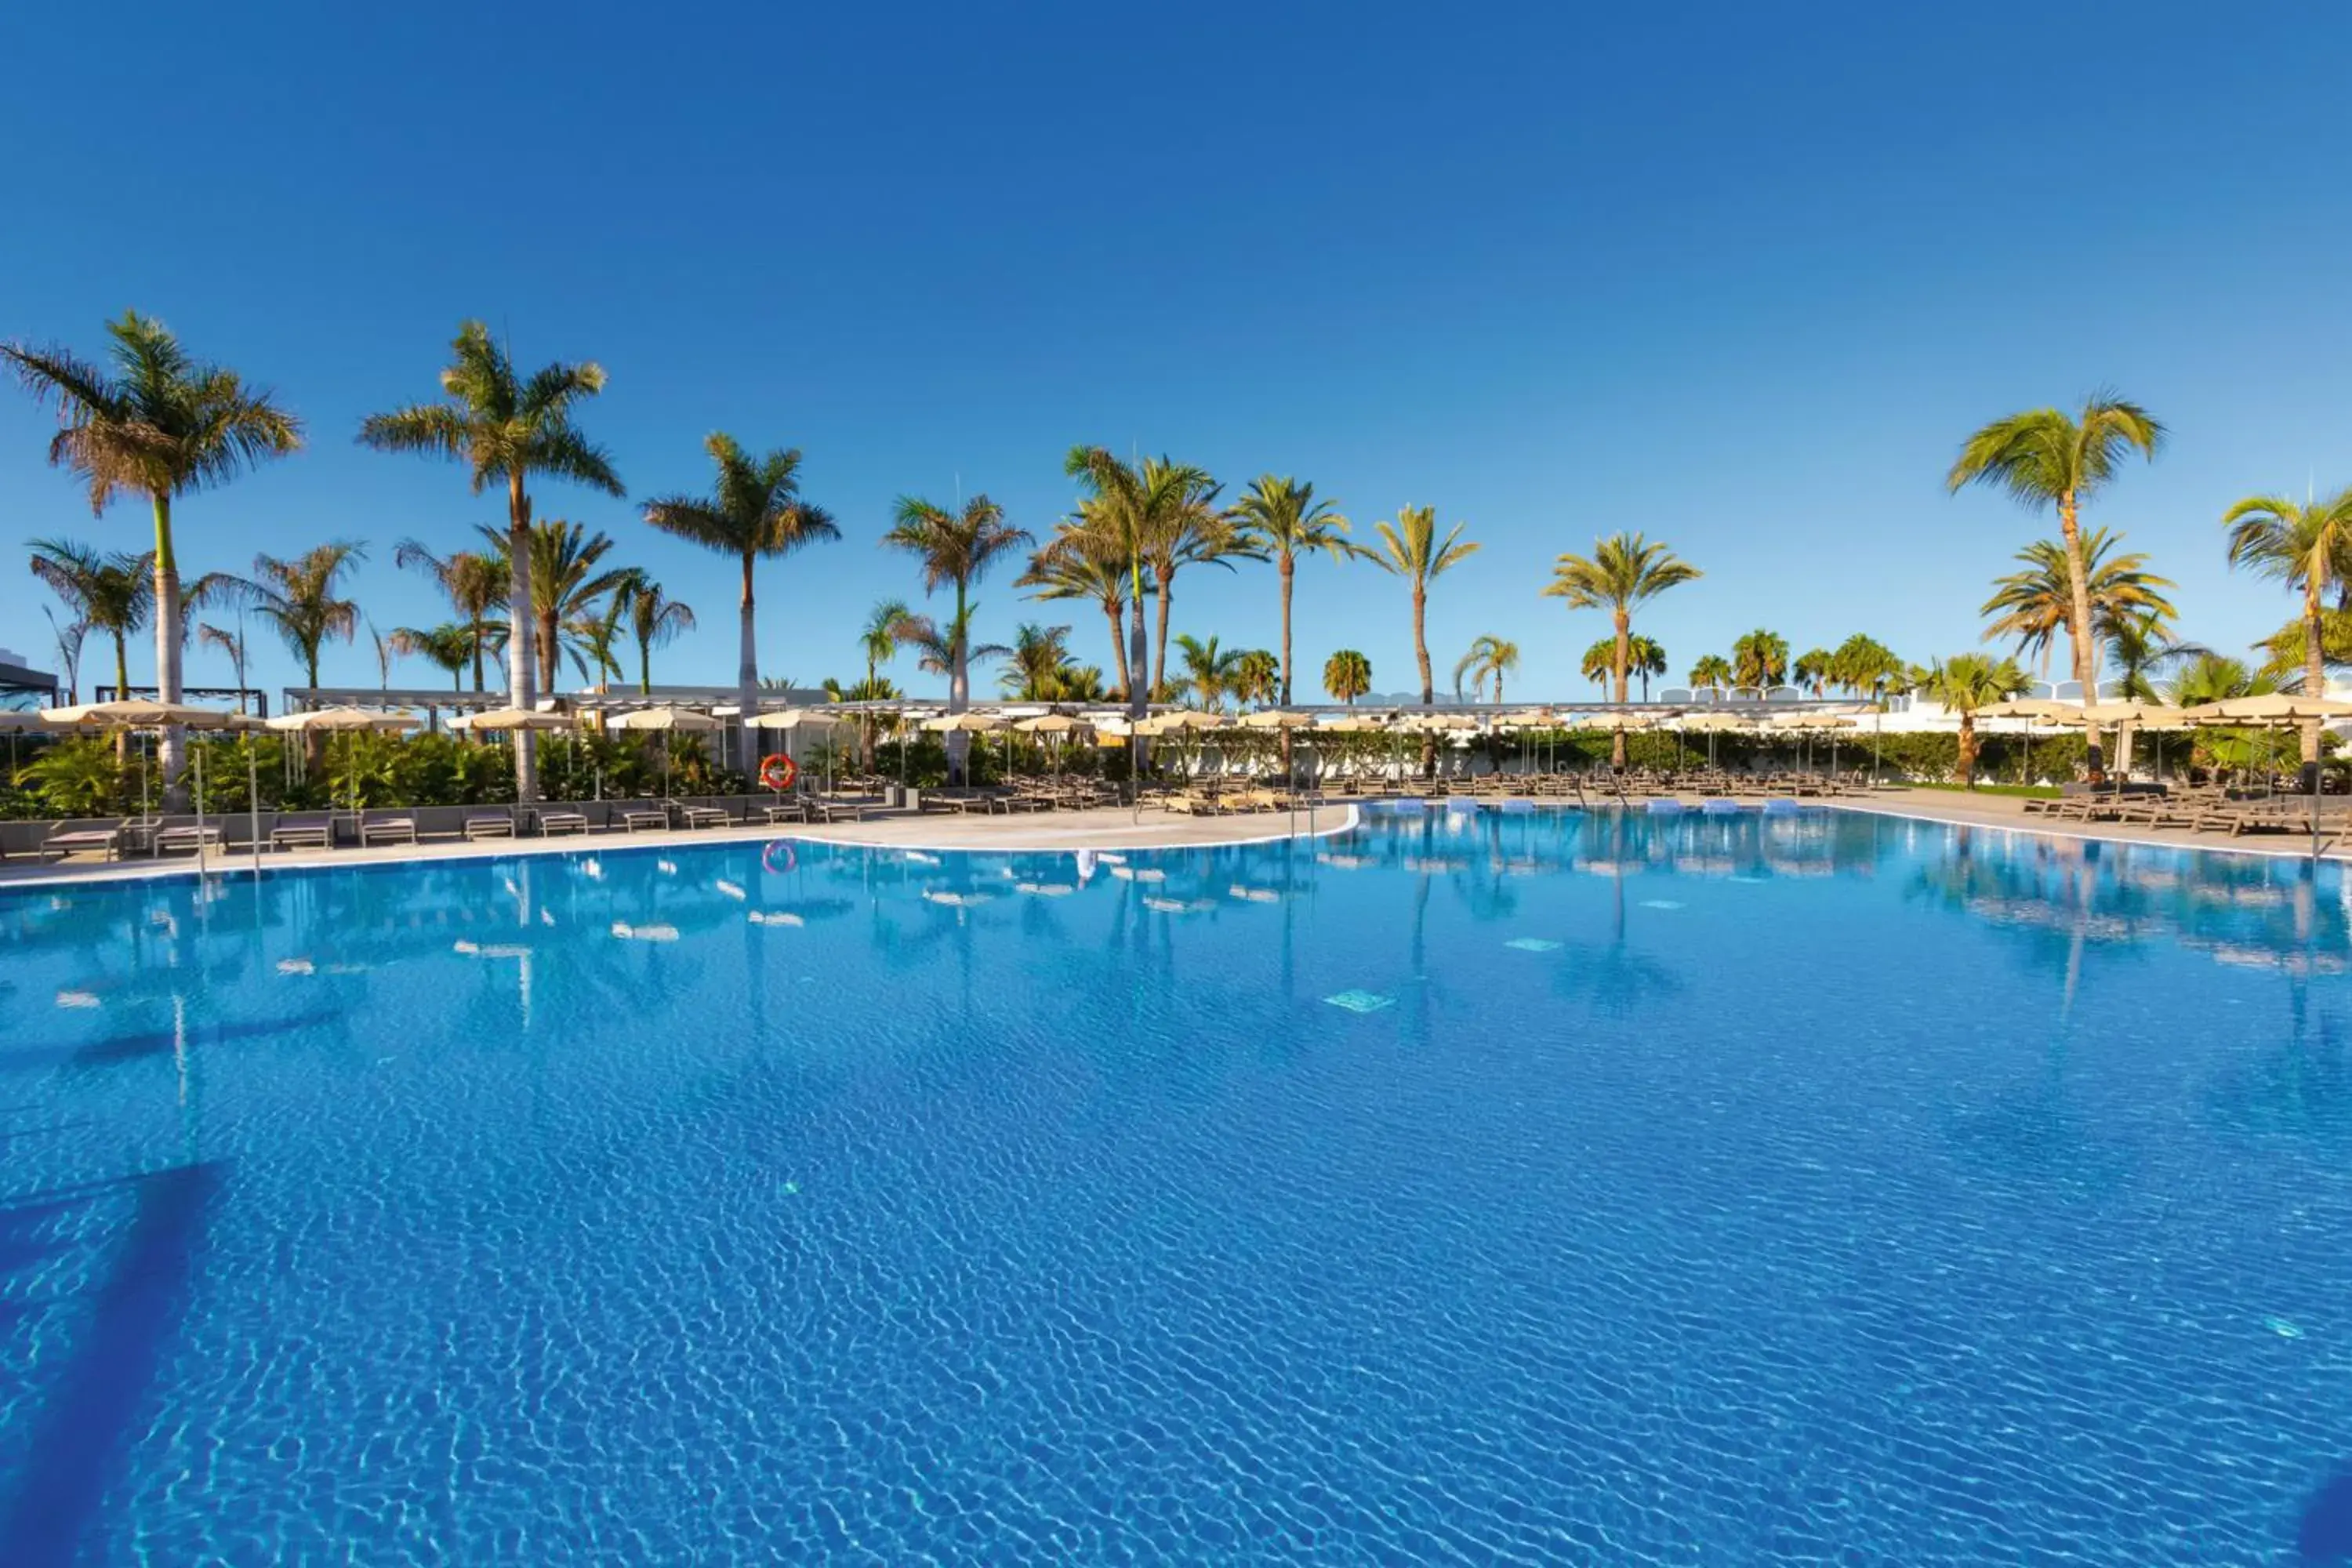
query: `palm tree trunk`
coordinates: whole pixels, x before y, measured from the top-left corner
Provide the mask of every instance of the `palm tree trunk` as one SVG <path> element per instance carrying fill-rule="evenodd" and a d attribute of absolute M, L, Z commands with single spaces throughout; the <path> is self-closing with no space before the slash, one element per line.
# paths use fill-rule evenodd
<path fill-rule="evenodd" d="M 967 585 L 961 578 L 957 584 L 956 615 L 950 634 L 949 669 L 950 679 L 949 711 L 952 715 L 966 711 L 969 700 L 969 642 L 967 616 Z M 945 736 L 950 785 L 960 787 L 968 783 L 970 734 L 957 730 Z"/>
<path fill-rule="evenodd" d="M 1613 661 L 1614 701 L 1621 706 L 1626 702 L 1628 695 L 1628 673 L 1631 656 L 1629 614 L 1621 606 L 1613 614 L 1614 647 Z M 1627 742 L 1624 730 L 1621 726 L 1613 731 L 1611 765 L 1621 772 L 1627 764 Z"/>
<path fill-rule="evenodd" d="M 154 531 L 154 620 L 158 699 L 174 704 L 182 700 L 183 600 L 171 524 L 171 497 L 164 492 L 152 496 Z M 169 813 L 186 809 L 187 789 L 178 780 L 184 754 L 185 731 L 173 725 L 163 731 L 158 759 L 163 783 L 163 808 Z M 118 688 L 118 698 L 127 698 L 127 688 Z"/>
<path fill-rule="evenodd" d="M 1156 699 L 1166 687 L 1166 659 L 1170 631 L 1173 571 L 1160 579 L 1156 596 L 1157 600 L 1156 651 L 1150 688 L 1151 695 Z"/>
<path fill-rule="evenodd" d="M 485 623 L 479 615 L 470 616 L 468 623 L 471 639 L 471 657 L 474 691 L 478 694 L 486 690 L 484 660 L 485 642 Z"/>
<path fill-rule="evenodd" d="M 1295 557 L 1286 550 L 1279 559 L 1281 636 L 1281 685 L 1280 706 L 1287 708 L 1292 700 L 1292 605 L 1295 567 Z"/>
<path fill-rule="evenodd" d="M 1412 626 L 1417 665 L 1421 679 L 1421 705 L 1426 709 L 1434 700 L 1433 672 L 1425 640 L 1425 584 L 1416 581 L 1412 598 Z M 1433 732 L 1423 735 L 1420 771 L 1424 778 L 1434 776 L 1436 756 L 1436 742 Z"/>
<path fill-rule="evenodd" d="M 1977 747 L 1977 740 L 1972 710 L 1961 712 L 1958 743 L 1958 763 L 1965 788 L 1973 792 Z"/>
<path fill-rule="evenodd" d="M 2081 688 L 2083 703 L 2086 708 L 2095 702 L 2095 670 L 2093 647 L 2094 631 L 2087 571 L 2078 521 L 2076 498 L 2072 490 L 2063 493 L 2060 501 L 2061 526 L 2068 560 L 2074 626 L 2072 641 L 2075 678 Z M 2095 779 L 2105 772 L 2099 732 L 2095 727 L 2085 727 L 2088 771 Z"/>
<path fill-rule="evenodd" d="M 117 700 L 125 700 L 128 694 L 127 638 L 122 630 L 118 627 L 111 632 L 115 652 L 116 692 Z M 115 735 L 116 766 L 120 768 L 127 762 L 129 731 L 118 730 Z"/>
<path fill-rule="evenodd" d="M 1128 653 L 1121 620 L 1122 605 L 1116 602 L 1107 602 L 1103 606 L 1108 621 L 1114 651 L 1119 686 L 1123 691 L 1129 689 L 1131 679 Z"/>
<path fill-rule="evenodd" d="M 534 704 L 536 676 L 534 655 L 535 623 L 530 538 L 530 508 L 519 471 L 509 479 L 509 647 L 508 655 L 510 704 L 527 711 Z M 528 804 L 538 799 L 538 778 L 535 735 L 527 729 L 513 732 L 517 801 Z"/>
<path fill-rule="evenodd" d="M 739 660 L 737 675 L 738 737 L 739 760 L 749 763 L 753 743 L 751 721 L 757 711 L 759 681 L 757 668 L 754 577 L 755 555 L 746 552 L 740 559 Z"/>
<path fill-rule="evenodd" d="M 2315 574 L 2305 589 L 2305 696 L 2315 701 L 2325 697 L 2325 658 L 2321 593 Z M 2321 727 L 2316 721 L 2302 726 L 2302 761 L 2315 764 L 2320 758 Z"/>

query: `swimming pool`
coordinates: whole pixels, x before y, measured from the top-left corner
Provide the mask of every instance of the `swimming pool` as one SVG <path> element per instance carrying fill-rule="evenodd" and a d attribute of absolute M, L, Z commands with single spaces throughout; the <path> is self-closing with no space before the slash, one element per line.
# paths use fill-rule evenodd
<path fill-rule="evenodd" d="M 1339 837 L 1120 858 L 694 846 L 20 893 L 0 900 L 0 1557 L 13 1563 L 1374 1561 L 2243 1563 L 2323 1560 L 2347 1529 L 2331 1479 L 2352 1453 L 2352 1083 L 2344 1062 L 2347 891 L 2336 868 L 1958 829 L 1845 813 L 1669 817 L 1549 812 L 1388 815 Z"/>

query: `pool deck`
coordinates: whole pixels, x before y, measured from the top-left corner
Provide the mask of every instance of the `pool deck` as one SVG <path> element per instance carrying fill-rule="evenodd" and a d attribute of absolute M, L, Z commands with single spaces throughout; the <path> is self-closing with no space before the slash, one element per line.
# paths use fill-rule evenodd
<path fill-rule="evenodd" d="M 1347 831 L 1358 820 L 1354 806 L 1340 804 L 1311 814 L 1265 813 L 1201 818 L 1126 807 L 1011 816 L 880 812 L 862 822 L 541 838 L 428 841 L 421 844 L 268 853 L 259 858 L 264 869 L 331 868 L 370 864 L 508 857 L 715 843 L 766 843 L 780 838 L 887 847 L 1011 852 L 1091 849 L 1121 851 L 1225 845 Z M 2034 833 L 2055 838 L 2147 844 L 2169 847 L 2308 858 L 2311 841 L 2299 835 L 2224 836 L 2079 822 L 2052 823 L 2025 813 L 2020 798 L 1910 789 L 1827 803 L 1845 810 L 1962 826 Z M 193 857 L 105 862 L 80 855 L 42 865 L 19 858 L 0 865 L 0 889 L 190 876 L 198 868 Z M 2325 858 L 2352 859 L 2352 838 L 2331 834 L 2322 842 Z M 253 860 L 236 855 L 210 859 L 212 868 L 247 868 Z"/>

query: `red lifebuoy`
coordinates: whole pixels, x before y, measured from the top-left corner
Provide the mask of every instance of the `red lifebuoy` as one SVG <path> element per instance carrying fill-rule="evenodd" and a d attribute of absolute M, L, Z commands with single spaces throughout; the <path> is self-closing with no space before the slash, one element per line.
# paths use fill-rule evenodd
<path fill-rule="evenodd" d="M 762 868 L 771 873 L 782 874 L 796 870 L 796 854 L 790 842 L 777 839 L 767 845 L 762 853 Z M 782 864 L 779 865 L 776 858 L 781 850 Z"/>
<path fill-rule="evenodd" d="M 790 756 L 779 753 L 763 758 L 759 770 L 759 781 L 761 786 L 779 792 L 791 789 L 796 780 L 798 771 L 795 763 Z"/>

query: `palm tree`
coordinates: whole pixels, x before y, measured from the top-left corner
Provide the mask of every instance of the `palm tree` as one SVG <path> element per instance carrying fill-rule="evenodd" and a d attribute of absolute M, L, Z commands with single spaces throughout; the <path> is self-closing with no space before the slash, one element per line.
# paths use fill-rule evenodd
<path fill-rule="evenodd" d="M 947 655 L 942 673 L 950 679 L 949 711 L 965 711 L 970 695 L 970 660 L 979 653 L 970 643 L 970 621 L 976 607 L 969 598 L 971 587 L 989 572 L 999 558 L 1032 541 L 1027 531 L 1009 525 L 1000 506 L 978 494 L 955 512 L 918 498 L 901 497 L 896 506 L 893 527 L 883 536 L 884 546 L 908 552 L 920 561 L 927 595 L 948 584 L 953 588 L 955 607 L 937 650 Z M 947 736 L 951 783 L 963 783 L 969 735 L 958 731 Z M 898 641 L 927 647 L 922 638 L 908 637 L 905 627 L 930 624 L 920 617 L 904 617 L 893 631 Z"/>
<path fill-rule="evenodd" d="M 1018 628 L 1011 654 L 1011 666 L 1000 677 L 1001 688 L 1007 696 L 1024 700 L 1057 700 L 1061 673 L 1070 661 L 1067 646 L 1071 627 L 1065 626 L 1049 626 L 1024 622 Z"/>
<path fill-rule="evenodd" d="M 1668 660 L 1663 647 L 1647 636 L 1637 634 L 1629 639 L 1628 649 L 1631 671 L 1641 682 L 1641 700 L 1646 704 L 1650 700 L 1650 681 L 1654 677 L 1664 677 L 1668 668 Z"/>
<path fill-rule="evenodd" d="M 1030 595 L 1040 600 L 1086 600 L 1094 603 L 1106 616 L 1122 690 L 1129 684 L 1129 657 L 1122 627 L 1129 590 L 1128 563 L 1112 530 L 1097 525 L 1088 516 L 1103 505 L 1091 498 L 1080 505 L 1078 518 L 1058 523 L 1055 536 L 1033 556 L 1027 570 L 1015 582 L 1015 585 L 1037 590 Z"/>
<path fill-rule="evenodd" d="M 1841 643 L 1830 658 L 1829 681 L 1857 696 L 1867 695 L 1877 698 L 1901 679 L 1906 667 L 1891 650 L 1864 634 L 1854 634 Z"/>
<path fill-rule="evenodd" d="M 1969 652 L 1933 665 L 1923 692 L 1958 716 L 1958 770 L 1966 788 L 1974 790 L 1978 740 L 1975 725 L 1978 710 L 2018 695 L 2031 685 L 2030 677 L 2011 659 L 1997 660 L 1983 653 Z"/>
<path fill-rule="evenodd" d="M 1761 627 L 1736 639 L 1732 651 L 1736 688 L 1761 693 L 1781 683 L 1788 671 L 1789 646 L 1784 637 Z"/>
<path fill-rule="evenodd" d="M 2096 662 L 2091 643 L 2096 628 L 2079 509 L 2111 479 L 2124 460 L 2136 450 L 2151 461 L 2165 438 L 2164 427 L 2139 405 L 2102 392 L 2087 398 L 2079 419 L 2053 407 L 2023 412 L 1990 423 L 1969 437 L 1947 477 L 1952 492 L 1974 482 L 1996 486 L 2030 509 L 2056 509 L 2068 567 L 2072 624 L 2090 632 L 2074 644 L 2074 672 L 2085 707 L 2095 700 Z M 2086 729 L 2091 772 L 2102 772 L 2097 731 Z"/>
<path fill-rule="evenodd" d="M 1562 599 L 1571 609 L 1608 607 L 1612 619 L 1614 700 L 1621 704 L 1628 700 L 1628 680 L 1632 670 L 1631 624 L 1633 609 L 1669 589 L 1699 578 L 1700 570 L 1675 556 L 1665 543 L 1650 542 L 1639 531 L 1597 540 L 1591 558 L 1565 552 L 1557 558 L 1552 582 L 1542 591 L 1545 595 Z M 1614 732 L 1612 766 L 1622 769 L 1626 760 L 1626 738 L 1622 729 Z M 1656 669 L 1664 669 L 1662 654 Z"/>
<path fill-rule="evenodd" d="M 1185 673 L 1181 685 L 1202 710 L 1221 710 L 1238 680 L 1240 662 L 1245 650 L 1223 648 L 1214 635 L 1203 641 L 1188 635 L 1179 635 L 1176 640 L 1183 660 Z"/>
<path fill-rule="evenodd" d="M 1612 691 L 1616 665 L 1617 649 L 1614 637 L 1604 636 L 1594 642 L 1585 652 L 1580 663 L 1580 673 L 1599 687 L 1604 700 L 1608 700 Z"/>
<path fill-rule="evenodd" d="M 364 623 L 370 637 L 380 671 L 380 692 L 388 693 L 390 677 L 394 664 L 403 651 L 373 624 L 372 619 L 365 619 Z"/>
<path fill-rule="evenodd" d="M 464 623 L 449 622 L 427 628 L 399 626 L 387 635 L 392 648 L 404 657 L 421 657 L 451 677 L 455 692 L 464 692 L 464 675 L 469 661 L 478 659 L 478 645 L 474 628 Z"/>
<path fill-rule="evenodd" d="M 1162 537 L 1182 530 L 1186 517 L 1217 490 L 1205 470 L 1161 458 L 1133 465 L 1119 460 L 1106 448 L 1079 445 L 1066 454 L 1064 471 L 1085 488 L 1080 509 L 1081 528 L 1093 538 L 1089 548 L 1107 561 L 1123 562 L 1128 579 L 1129 647 L 1124 672 L 1130 719 L 1140 720 L 1147 712 L 1151 695 L 1146 677 L 1150 668 L 1143 607 L 1147 558 Z"/>
<path fill-rule="evenodd" d="M 2276 689 L 2268 678 L 2249 670 L 2243 661 L 2204 650 L 2189 657 L 2171 682 L 2167 693 L 2171 706 L 2194 707 L 2239 697 L 2261 694 Z"/>
<path fill-rule="evenodd" d="M 247 641 L 240 615 L 236 630 L 207 623 L 200 623 L 195 630 L 198 646 L 216 647 L 227 656 L 232 664 L 234 682 L 238 691 L 238 711 L 244 710 L 248 659 Z"/>
<path fill-rule="evenodd" d="M 1710 654 L 1696 660 L 1686 677 L 1694 689 L 1721 691 L 1731 687 L 1736 677 L 1730 662 L 1720 655 Z"/>
<path fill-rule="evenodd" d="M 1465 678 L 1470 694 L 1475 697 L 1490 678 L 1495 687 L 1494 703 L 1502 704 L 1504 677 L 1517 668 L 1521 653 L 1517 645 L 1489 634 L 1476 637 L 1454 670 L 1454 684 L 1458 700 L 1464 695 Z"/>
<path fill-rule="evenodd" d="M 1300 552 L 1324 552 L 1339 563 L 1366 553 L 1348 538 L 1350 525 L 1329 500 L 1315 500 L 1311 483 L 1269 474 L 1259 477 L 1237 502 L 1234 510 L 1242 534 L 1256 550 L 1274 558 L 1279 572 L 1281 627 L 1279 701 L 1286 705 L 1292 699 L 1292 601 L 1297 558 Z"/>
<path fill-rule="evenodd" d="M 173 503 L 180 496 L 225 484 L 248 468 L 300 447 L 301 422 L 276 404 L 267 390 L 248 386 L 233 370 L 192 359 L 161 321 L 128 311 L 109 325 L 108 365 L 84 361 L 62 346 L 37 348 L 19 342 L 0 343 L 0 356 L 37 401 L 56 404 L 61 426 L 49 449 L 49 461 L 86 479 L 94 516 L 119 494 L 134 493 L 150 500 L 153 522 L 152 563 L 158 694 L 166 703 L 181 701 L 184 615 L 173 528 Z M 159 752 L 167 810 L 184 807 L 186 789 L 178 782 L 185 742 L 183 730 L 167 729 Z"/>
<path fill-rule="evenodd" d="M 2265 656 L 2261 671 L 2279 682 L 2280 689 L 2299 692 L 2306 681 L 2306 630 L 2301 615 L 2252 647 Z M 2330 605 L 2322 611 L 2323 669 L 2332 673 L 2352 668 L 2352 610 Z"/>
<path fill-rule="evenodd" d="M 1404 578 L 1410 585 L 1413 641 L 1421 684 L 1420 701 L 1425 708 L 1434 700 L 1433 674 L 1424 633 L 1427 591 L 1435 579 L 1481 549 L 1480 543 L 1462 539 L 1466 523 L 1456 523 L 1441 542 L 1434 533 L 1434 508 L 1402 507 L 1394 524 L 1383 521 L 1375 525 L 1380 541 L 1379 552 L 1366 552 L 1367 557 L 1389 573 Z M 1423 777 L 1433 775 L 1436 757 L 1434 734 L 1424 737 L 1421 762 Z"/>
<path fill-rule="evenodd" d="M 419 570 L 434 581 L 468 628 L 474 691 L 486 690 L 483 655 L 489 644 L 485 628 L 491 614 L 505 605 L 510 579 L 497 552 L 456 552 L 445 558 L 437 555 L 417 540 L 406 539 L 396 544 L 393 560 L 398 568 Z"/>
<path fill-rule="evenodd" d="M 928 616 L 909 614 L 901 617 L 891 629 L 895 644 L 916 650 L 919 668 L 929 673 L 947 677 L 950 682 L 950 710 L 962 711 L 961 703 L 968 700 L 969 670 L 974 662 L 1008 657 L 1013 651 L 1003 645 L 971 643 L 971 624 L 976 605 L 966 603 L 945 626 Z M 950 784 L 965 782 L 969 733 L 955 731 L 947 734 Z M 961 699 L 953 695 L 960 682 L 964 689 Z"/>
<path fill-rule="evenodd" d="M 1198 563 L 1216 564 L 1233 571 L 1235 560 L 1265 560 L 1265 552 L 1237 527 L 1232 516 L 1214 505 L 1221 488 L 1202 477 L 1144 540 L 1143 559 L 1152 571 L 1156 602 L 1156 648 L 1153 679 L 1154 693 L 1168 690 L 1167 664 L 1174 580 L 1182 566 Z"/>
<path fill-rule="evenodd" d="M 615 497 L 626 493 L 608 456 L 572 423 L 576 404 L 603 391 L 605 373 L 593 362 L 551 363 L 525 379 L 519 376 L 507 352 L 478 321 L 463 322 L 452 345 L 453 363 L 439 374 L 446 402 L 415 405 L 363 419 L 358 440 L 373 449 L 442 457 L 467 464 L 474 494 L 500 480 L 508 491 L 509 515 L 503 558 L 508 569 L 509 693 L 513 706 L 529 709 L 535 702 L 534 596 L 528 534 L 533 512 L 526 484 L 534 477 L 568 479 Z M 514 735 L 518 801 L 528 803 L 537 798 L 536 746 L 530 731 Z"/>
<path fill-rule="evenodd" d="M 79 675 L 82 647 L 89 627 L 87 622 L 77 618 L 60 624 L 49 607 L 44 605 L 43 613 L 51 628 L 54 645 L 57 649 L 61 674 L 65 679 L 68 705 L 79 702 Z"/>
<path fill-rule="evenodd" d="M 650 694 L 650 655 L 656 647 L 667 646 L 677 637 L 697 627 L 694 613 L 687 604 L 668 598 L 660 585 L 641 575 L 627 588 L 625 617 L 639 654 L 640 694 Z"/>
<path fill-rule="evenodd" d="M 704 446 L 717 470 L 715 488 L 709 497 L 677 496 L 646 502 L 643 520 L 653 528 L 738 560 L 740 576 L 738 689 L 739 723 L 747 727 L 757 710 L 758 678 L 755 626 L 754 566 L 761 557 L 781 558 L 818 542 L 839 540 L 840 532 L 831 514 L 799 497 L 799 449 L 775 449 L 755 459 L 724 432 L 709 435 Z"/>
<path fill-rule="evenodd" d="M 257 554 L 250 579 L 222 575 L 207 579 L 206 599 L 216 596 L 247 609 L 270 625 L 304 668 L 308 687 L 320 686 L 320 657 L 328 640 L 353 641 L 361 620 L 356 602 L 341 596 L 344 574 L 366 558 L 363 543 L 331 541 L 289 560 Z"/>
<path fill-rule="evenodd" d="M 2156 677 L 2168 667 L 2210 651 L 2199 645 L 2168 639 L 2160 618 L 2151 616 L 2120 617 L 2107 635 L 2105 649 L 2116 675 L 2111 689 L 2119 700 L 2154 704 L 2163 700 Z M 2299 646 L 2301 639 L 2300 626 L 2291 628 Z"/>
<path fill-rule="evenodd" d="M 155 578 L 150 556 L 127 552 L 102 553 L 81 543 L 61 540 L 37 540 L 29 542 L 31 574 L 55 593 L 79 626 L 106 634 L 114 648 L 116 698 L 127 698 L 129 683 L 127 651 L 128 640 L 146 625 L 154 604 Z"/>
<path fill-rule="evenodd" d="M 2020 656 L 2038 654 L 2045 675 L 2056 632 L 2065 630 L 2071 647 L 2077 637 L 2073 607 L 2072 567 L 2063 541 L 2039 541 L 2016 553 L 2025 569 L 1996 579 L 1994 595 L 1979 612 L 1993 618 L 1984 636 L 1987 642 L 2007 635 L 2017 638 Z M 2082 540 L 2092 607 L 2092 665 L 2095 671 L 2101 661 L 2099 650 L 2121 617 L 2149 615 L 2168 622 L 2177 613 L 2163 593 L 2172 583 L 2147 571 L 2146 555 L 2135 552 L 2109 557 L 2121 536 L 2101 529 L 2084 530 Z"/>
<path fill-rule="evenodd" d="M 2352 488 L 2303 505 L 2279 495 L 2249 497 L 2231 508 L 2221 520 L 2229 531 L 2228 560 L 2232 570 L 2242 565 L 2261 575 L 2277 579 L 2302 592 L 2305 647 L 2304 690 L 2315 698 L 2324 694 L 2326 657 L 2323 613 L 2326 594 L 2352 578 Z M 2315 763 L 2320 754 L 2320 725 L 2315 721 L 2303 727 L 2302 761 Z"/>
<path fill-rule="evenodd" d="M 635 568 L 598 569 L 616 542 L 601 530 L 592 534 L 582 523 L 552 519 L 533 522 L 525 532 L 531 562 L 527 571 L 535 596 L 530 625 L 530 654 L 551 691 L 557 683 L 561 655 L 569 650 L 585 679 L 586 664 L 580 657 L 583 641 L 593 638 L 585 629 L 610 610 L 604 600 L 635 584 L 642 575 Z M 495 529 L 480 530 L 503 575 L 509 575 L 504 560 L 509 540 Z"/>
<path fill-rule="evenodd" d="M 1832 675 L 1834 657 L 1830 650 L 1816 647 L 1798 656 L 1792 668 L 1793 679 L 1801 689 L 1810 688 L 1814 698 L 1824 697 Z"/>
<path fill-rule="evenodd" d="M 1237 701 L 1245 705 L 1261 706 L 1278 705 L 1283 697 L 1283 661 L 1273 650 L 1260 648 L 1243 651 L 1237 657 L 1234 668 L 1234 694 Z"/>
<path fill-rule="evenodd" d="M 1372 668 L 1365 655 L 1357 650 L 1340 649 L 1331 655 L 1324 667 L 1322 678 L 1325 689 L 1329 696 L 1349 706 L 1371 691 Z"/>

